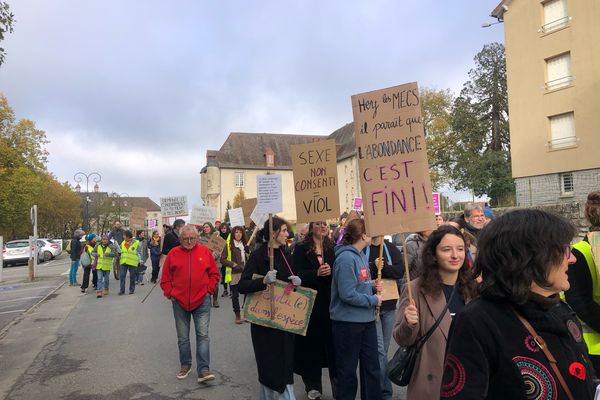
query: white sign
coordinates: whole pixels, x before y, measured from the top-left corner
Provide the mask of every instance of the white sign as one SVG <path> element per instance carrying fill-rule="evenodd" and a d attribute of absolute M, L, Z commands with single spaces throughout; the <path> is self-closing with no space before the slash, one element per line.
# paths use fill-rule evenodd
<path fill-rule="evenodd" d="M 260 206 L 262 212 L 274 214 L 283 211 L 282 198 L 282 188 L 281 175 L 275 174 L 267 174 L 265 175 L 257 175 L 257 202 Z"/>
<path fill-rule="evenodd" d="M 216 217 L 217 212 L 216 208 L 208 207 L 201 207 L 195 206 L 194 208 L 193 206 L 190 222 L 192 224 L 198 225 L 202 225 L 207 222 L 214 224 Z"/>
<path fill-rule="evenodd" d="M 233 209 L 229 209 L 228 212 L 230 224 L 231 227 L 239 226 L 243 227 L 244 225 L 244 218 L 243 209 L 241 208 L 235 208 Z"/>
<path fill-rule="evenodd" d="M 187 199 L 187 196 L 174 196 L 170 197 L 160 197 L 161 213 L 163 218 L 183 216 L 189 215 Z"/>
<path fill-rule="evenodd" d="M 251 219 L 259 228 L 263 226 L 266 221 L 268 220 L 268 213 L 265 213 L 261 208 L 259 204 L 257 204 L 252 213 L 250 216 Z"/>

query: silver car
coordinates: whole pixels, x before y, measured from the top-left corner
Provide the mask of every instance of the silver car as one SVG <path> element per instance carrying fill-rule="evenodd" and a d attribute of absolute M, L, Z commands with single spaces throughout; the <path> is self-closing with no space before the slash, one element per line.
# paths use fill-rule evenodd
<path fill-rule="evenodd" d="M 62 250 L 62 245 L 60 241 L 53 240 L 49 239 L 38 239 L 38 247 L 42 249 L 42 253 L 44 261 L 49 261 L 55 257 L 61 254 Z"/>
<path fill-rule="evenodd" d="M 25 264 L 27 263 L 31 253 L 31 249 L 29 245 L 29 240 L 26 239 L 22 240 L 15 240 L 5 243 L 3 250 L 3 261 L 4 265 L 9 266 L 7 265 Z M 42 263 L 44 261 L 42 248 L 38 246 L 38 263 Z"/>

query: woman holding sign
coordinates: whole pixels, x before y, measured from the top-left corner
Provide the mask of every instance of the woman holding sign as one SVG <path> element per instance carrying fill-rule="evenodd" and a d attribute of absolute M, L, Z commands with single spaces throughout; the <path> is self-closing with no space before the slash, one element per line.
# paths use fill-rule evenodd
<path fill-rule="evenodd" d="M 355 400 L 358 382 L 356 376 L 357 365 L 360 361 L 361 400 L 382 400 L 380 383 L 380 370 L 378 356 L 377 335 L 375 321 L 375 310 L 382 302 L 382 297 L 376 294 L 379 288 L 373 285 L 367 260 L 362 252 L 364 248 L 370 245 L 371 239 L 366 233 L 364 220 L 355 219 L 347 223 L 341 246 L 336 248 L 336 257 L 333 268 L 330 313 L 332 321 L 335 357 L 337 370 L 336 383 L 336 400 Z"/>
<path fill-rule="evenodd" d="M 302 281 L 304 286 L 317 290 L 317 294 L 310 319 L 306 336 L 296 336 L 295 349 L 294 372 L 302 377 L 308 398 L 312 400 L 321 398 L 323 392 L 321 379 L 322 373 L 322 368 L 328 368 L 333 390 L 335 390 L 335 368 L 331 320 L 329 314 L 331 287 L 331 267 L 334 263 L 335 256 L 333 243 L 327 234 L 328 228 L 326 220 L 309 223 L 308 232 L 304 239 L 296 245 L 294 253 L 294 266 Z"/>
<path fill-rule="evenodd" d="M 420 338 L 426 335 L 435 324 L 437 319 L 441 318 L 439 325 L 423 345 L 413 371 L 408 388 L 407 399 L 426 399 L 439 398 L 443 372 L 444 358 L 450 324 L 455 314 L 462 310 L 467 302 L 475 296 L 475 283 L 466 262 L 466 246 L 464 237 L 459 230 L 451 226 L 441 226 L 429 236 L 423 249 L 422 258 L 422 275 L 410 283 L 415 298 L 409 301 L 406 286 L 401 296 L 393 334 L 396 341 L 400 346 L 411 346 Z"/>
<path fill-rule="evenodd" d="M 259 400 L 294 400 L 293 380 L 294 334 L 289 332 L 263 326 L 251 324 L 251 335 L 258 373 L 259 383 Z M 243 271 L 239 284 L 239 293 L 244 294 L 264 291 L 277 280 L 289 282 L 294 286 L 301 286 L 301 281 L 292 268 L 292 259 L 287 248 L 288 226 L 287 221 L 275 216 L 272 220 L 272 234 L 269 228 L 269 221 L 266 222 L 260 234 L 264 240 L 263 244 L 251 253 Z M 271 240 L 274 260 L 274 270 L 269 269 L 269 240 Z M 262 277 L 254 277 L 255 274 Z"/>

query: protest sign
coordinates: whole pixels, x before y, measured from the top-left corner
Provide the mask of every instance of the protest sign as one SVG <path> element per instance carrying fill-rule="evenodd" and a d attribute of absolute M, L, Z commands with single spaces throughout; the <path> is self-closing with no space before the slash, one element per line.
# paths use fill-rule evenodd
<path fill-rule="evenodd" d="M 243 208 L 234 208 L 228 210 L 229 219 L 231 228 L 232 227 L 239 226 L 244 227 L 245 223 L 244 222 Z"/>
<path fill-rule="evenodd" d="M 217 212 L 216 209 L 217 208 L 207 207 L 194 206 L 192 210 L 190 221 L 191 224 L 199 225 L 203 225 L 204 223 L 209 222 L 213 225 L 215 221 Z"/>
<path fill-rule="evenodd" d="M 130 227 L 136 229 L 140 229 L 144 228 L 145 224 L 146 216 L 147 216 L 145 208 L 137 207 L 132 207 L 131 214 L 129 221 L 129 223 Z"/>
<path fill-rule="evenodd" d="M 304 144 L 291 145 L 295 197 L 297 220 L 302 222 L 323 221 L 332 218 L 337 218 L 340 214 L 335 140 L 322 140 L 315 142 Z"/>
<path fill-rule="evenodd" d="M 400 295 L 398 290 L 397 281 L 393 279 L 382 279 L 382 293 L 381 291 L 383 301 L 390 300 L 394 300 L 399 299 Z"/>
<path fill-rule="evenodd" d="M 308 326 L 317 291 L 312 289 L 301 287 L 297 287 L 286 295 L 285 288 L 289 283 L 277 280 L 274 286 L 273 295 L 274 305 L 273 320 L 271 317 L 271 303 L 270 290 L 266 290 L 249 294 L 246 297 L 243 310 L 246 321 L 256 324 L 289 332 L 303 336 L 305 336 Z"/>
<path fill-rule="evenodd" d="M 434 210 L 434 214 L 437 215 L 441 214 L 440 201 L 440 194 L 436 192 L 432 193 L 432 201 Z"/>
<path fill-rule="evenodd" d="M 169 197 L 160 197 L 161 213 L 163 218 L 183 216 L 189 215 L 187 199 L 187 196 L 173 196 Z"/>
<path fill-rule="evenodd" d="M 153 229 L 157 227 L 157 220 L 155 219 L 152 219 L 148 220 L 148 227 L 149 229 Z"/>
<path fill-rule="evenodd" d="M 417 84 L 414 82 L 403 85 L 352 96 L 352 102 L 360 180 L 367 233 L 371 236 L 379 236 L 391 233 L 421 231 L 435 228 L 427 154 L 421 110 L 421 104 Z"/>
<path fill-rule="evenodd" d="M 362 211 L 363 202 L 361 197 L 355 197 L 353 201 L 353 210 L 360 211 Z"/>
<path fill-rule="evenodd" d="M 257 204 L 252 212 L 250 217 L 253 222 L 260 228 L 262 228 L 263 224 L 268 220 L 268 213 L 264 212 L 260 205 L 258 204 Z"/>
<path fill-rule="evenodd" d="M 221 254 L 226 245 L 226 240 L 221 237 L 217 231 L 210 236 L 207 246 L 210 250 L 219 254 Z"/>
<path fill-rule="evenodd" d="M 249 198 L 251 199 L 246 199 L 242 201 L 242 206 L 244 218 L 245 226 L 249 227 L 250 225 L 251 219 L 250 217 L 257 203 L 257 199 L 255 198 Z"/>
<path fill-rule="evenodd" d="M 267 174 L 265 175 L 257 175 L 257 204 L 260 205 L 262 212 L 274 214 L 283 211 L 281 174 Z"/>

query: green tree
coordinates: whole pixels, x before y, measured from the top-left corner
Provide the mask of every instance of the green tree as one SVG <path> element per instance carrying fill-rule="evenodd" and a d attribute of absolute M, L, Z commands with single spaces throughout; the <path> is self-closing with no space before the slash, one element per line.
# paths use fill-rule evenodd
<path fill-rule="evenodd" d="M 508 129 L 508 109 L 505 54 L 503 45 L 498 43 L 486 44 L 474 59 L 476 67 L 469 71 L 469 80 L 464 84 L 460 94 L 454 101 L 452 113 L 451 131 L 448 138 L 453 147 L 443 165 L 452 180 L 452 186 L 456 189 L 471 189 L 476 196 L 489 195 L 491 205 L 510 204 L 514 202 L 514 183 L 511 175 L 510 154 L 510 141 Z"/>
<path fill-rule="evenodd" d="M 226 206 L 226 211 L 225 215 L 224 220 L 223 222 L 228 223 L 230 222 L 229 211 L 232 207 L 229 201 L 227 201 Z"/>
<path fill-rule="evenodd" d="M 4 40 L 4 33 L 13 33 L 14 15 L 10 11 L 9 4 L 5 1 L 0 1 L 0 41 Z M 0 66 L 4 63 L 6 53 L 4 48 L 0 47 Z"/>
<path fill-rule="evenodd" d="M 234 196 L 232 208 L 238 208 L 242 207 L 242 204 L 245 199 L 245 194 L 242 188 L 240 188 L 237 194 Z"/>

